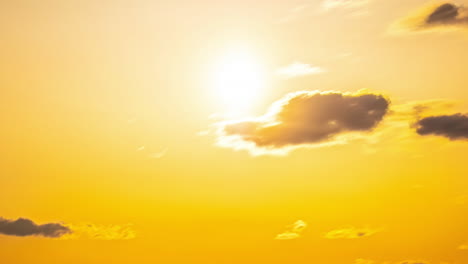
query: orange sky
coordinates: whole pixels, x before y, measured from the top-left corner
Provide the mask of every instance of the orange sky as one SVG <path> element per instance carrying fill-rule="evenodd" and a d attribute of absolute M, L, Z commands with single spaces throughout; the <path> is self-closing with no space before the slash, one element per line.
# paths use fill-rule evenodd
<path fill-rule="evenodd" d="M 468 131 L 468 11 L 463 0 L 439 7 L 448 2 L 363 0 L 275 0 L 245 1 L 205 0 L 195 1 L 20 0 L 0 2 L 0 92 L 0 232 L 0 264 L 53 263 L 194 263 L 453 264 L 468 264 L 468 168 L 466 162 Z"/>

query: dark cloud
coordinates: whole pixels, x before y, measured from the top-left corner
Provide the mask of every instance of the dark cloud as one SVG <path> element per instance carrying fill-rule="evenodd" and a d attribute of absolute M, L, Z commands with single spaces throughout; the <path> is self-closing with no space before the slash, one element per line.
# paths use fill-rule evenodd
<path fill-rule="evenodd" d="M 468 10 L 463 6 L 448 2 L 442 3 L 432 4 L 424 7 L 416 11 L 394 24 L 392 30 L 396 32 L 415 31 L 442 30 L 445 28 L 453 28 L 457 27 L 468 26 Z"/>
<path fill-rule="evenodd" d="M 312 144 L 332 141 L 335 136 L 348 132 L 364 132 L 372 130 L 382 119 L 388 110 L 389 101 L 381 95 L 371 94 L 353 94 L 334 92 L 301 92 L 291 94 L 274 104 L 270 112 L 258 120 L 234 122 L 224 124 L 223 131 L 225 136 L 239 136 L 243 141 L 254 143 L 256 147 L 278 148 L 303 144 Z"/>
<path fill-rule="evenodd" d="M 468 115 L 457 113 L 458 114 L 450 115 L 433 116 L 420 119 L 416 124 L 416 130 L 419 135 L 437 135 L 446 137 L 452 140 L 468 139 Z"/>
<path fill-rule="evenodd" d="M 40 236 L 56 238 L 66 234 L 71 233 L 71 230 L 67 227 L 63 225 L 56 223 L 50 223 L 39 225 L 28 219 L 22 218 L 15 220 L 11 220 L 5 219 L 0 217 L 0 234 L 15 236 Z"/>
<path fill-rule="evenodd" d="M 427 24 L 438 23 L 452 23 L 456 22 L 457 17 L 459 14 L 459 7 L 453 4 L 449 3 L 445 3 L 436 8 L 427 18 L 426 21 Z"/>

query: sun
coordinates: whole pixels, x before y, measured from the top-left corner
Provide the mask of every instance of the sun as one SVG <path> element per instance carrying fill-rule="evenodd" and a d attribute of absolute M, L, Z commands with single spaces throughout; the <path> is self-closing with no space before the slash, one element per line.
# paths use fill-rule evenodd
<path fill-rule="evenodd" d="M 265 78 L 265 69 L 258 58 L 250 51 L 245 49 L 235 49 L 227 52 L 220 56 L 215 64 L 212 77 L 214 92 L 222 105 L 229 114 L 242 114 L 248 112 L 264 90 L 266 83 Z"/>

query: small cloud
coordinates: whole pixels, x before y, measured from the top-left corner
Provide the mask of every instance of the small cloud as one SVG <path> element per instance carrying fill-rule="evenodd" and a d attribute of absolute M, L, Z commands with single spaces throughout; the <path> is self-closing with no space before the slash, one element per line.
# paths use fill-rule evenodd
<path fill-rule="evenodd" d="M 459 250 L 468 250 L 468 244 L 463 244 L 459 246 L 458 249 Z"/>
<path fill-rule="evenodd" d="M 40 236 L 53 238 L 57 238 L 63 236 L 72 232 L 72 230 L 68 227 L 59 223 L 49 223 L 40 225 L 35 223 L 31 220 L 23 218 L 19 218 L 16 220 L 11 220 L 5 219 L 0 217 L 0 234 L 14 236 Z"/>
<path fill-rule="evenodd" d="M 129 118 L 131 119 L 127 119 L 127 124 L 131 125 L 132 124 L 136 123 L 137 120 L 134 118 Z"/>
<path fill-rule="evenodd" d="M 141 151 L 145 150 L 145 146 L 141 146 L 137 148 L 137 151 Z"/>
<path fill-rule="evenodd" d="M 455 200 L 454 202 L 459 205 L 463 205 L 468 204 L 468 195 L 460 195 L 456 197 L 455 196 Z"/>
<path fill-rule="evenodd" d="M 97 225 L 88 223 L 86 224 L 79 224 L 75 225 L 73 224 L 67 225 L 73 232 L 63 236 L 62 239 L 81 239 L 104 240 L 127 240 L 132 239 L 136 237 L 136 233 L 133 229 L 131 224 L 123 225 Z"/>
<path fill-rule="evenodd" d="M 370 3 L 370 0 L 327 0 L 323 1 L 322 6 L 325 10 L 329 10 L 341 8 L 347 8 L 345 9 L 354 8 L 358 8 L 366 5 Z"/>
<path fill-rule="evenodd" d="M 398 262 L 398 264 L 428 264 L 430 263 L 426 261 L 416 260 L 406 260 L 404 261 Z"/>
<path fill-rule="evenodd" d="M 356 259 L 355 264 L 376 264 L 376 262 L 372 260 L 364 259 Z"/>
<path fill-rule="evenodd" d="M 282 240 L 286 240 L 295 239 L 300 237 L 300 234 L 292 232 L 290 232 L 286 231 L 286 232 L 279 234 L 275 237 L 275 239 Z"/>
<path fill-rule="evenodd" d="M 436 2 L 425 6 L 413 12 L 391 25 L 390 30 L 391 33 L 421 32 L 441 31 L 454 30 L 462 28 L 468 28 L 468 9 L 463 6 L 448 2 Z"/>
<path fill-rule="evenodd" d="M 287 66 L 280 68 L 276 71 L 277 74 L 283 78 L 287 79 L 302 76 L 316 74 L 323 73 L 324 71 L 322 68 L 299 62 L 295 62 Z"/>
<path fill-rule="evenodd" d="M 431 116 L 420 119 L 414 126 L 416 131 L 419 135 L 433 135 L 442 136 L 447 138 L 451 140 L 468 140 L 468 115 L 459 113 L 456 114 L 450 115 Z"/>
<path fill-rule="evenodd" d="M 210 134 L 210 130 L 202 130 L 200 131 L 199 131 L 195 134 L 198 136 L 206 136 Z"/>
<path fill-rule="evenodd" d="M 308 4 L 303 4 L 294 7 L 288 10 L 287 14 L 285 16 L 278 20 L 277 24 L 283 24 L 291 21 L 297 18 L 300 14 L 301 13 L 308 8 L 309 8 L 310 5 Z"/>
<path fill-rule="evenodd" d="M 307 225 L 304 221 L 300 220 L 297 221 L 288 227 L 286 231 L 276 236 L 275 239 L 282 240 L 287 240 L 299 238 L 301 235 L 301 234 L 307 226 Z"/>
<path fill-rule="evenodd" d="M 373 260 L 363 259 L 357 259 L 355 262 L 355 264 L 428 264 L 430 263 L 426 261 L 414 260 L 410 260 L 398 261 L 394 262 L 392 261 L 378 262 Z M 441 264 L 443 264 L 442 262 Z"/>
<path fill-rule="evenodd" d="M 366 92 L 351 93 L 306 91 L 289 94 L 282 99 L 274 103 L 266 114 L 260 117 L 237 121 L 231 121 L 219 123 L 220 128 L 218 132 L 218 145 L 235 149 L 245 149 L 254 155 L 270 154 L 277 155 L 285 155 L 294 148 L 303 147 L 317 147 L 345 143 L 352 138 L 373 130 L 380 122 L 388 111 L 389 101 L 383 96 Z"/>
<path fill-rule="evenodd" d="M 162 149 L 162 150 L 158 152 L 152 153 L 149 155 L 149 158 L 155 159 L 159 159 L 163 157 L 167 154 L 168 150 L 168 148 L 166 148 Z"/>
<path fill-rule="evenodd" d="M 330 239 L 352 239 L 366 237 L 373 235 L 381 231 L 380 229 L 362 228 L 350 227 L 346 227 L 348 228 L 344 228 L 333 230 L 325 234 L 325 238 Z"/>

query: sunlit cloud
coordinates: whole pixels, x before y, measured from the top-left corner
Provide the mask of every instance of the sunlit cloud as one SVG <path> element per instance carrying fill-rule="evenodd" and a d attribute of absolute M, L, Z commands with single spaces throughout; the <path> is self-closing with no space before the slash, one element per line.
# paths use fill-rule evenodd
<path fill-rule="evenodd" d="M 381 121 L 387 112 L 390 102 L 383 96 L 363 91 L 356 93 L 305 91 L 289 94 L 273 104 L 268 112 L 262 116 L 245 120 L 233 120 L 219 123 L 218 140 L 218 146 L 233 148 L 237 150 L 245 149 L 254 155 L 270 154 L 277 155 L 284 155 L 293 149 L 300 147 L 319 147 L 337 144 L 344 144 L 353 138 L 361 136 L 365 133 L 373 130 Z"/>
<path fill-rule="evenodd" d="M 325 238 L 330 239 L 353 239 L 371 236 L 381 231 L 381 229 L 361 228 L 351 227 L 348 227 L 344 228 L 333 230 L 325 234 Z"/>
<path fill-rule="evenodd" d="M 70 224 L 66 226 L 72 230 L 72 232 L 65 235 L 60 238 L 65 239 L 81 239 L 104 240 L 127 240 L 132 239 L 136 237 L 136 233 L 133 229 L 133 225 L 129 224 L 123 225 L 99 225 L 88 223 L 84 224 Z"/>
<path fill-rule="evenodd" d="M 435 2 L 437 3 L 432 3 L 412 12 L 408 15 L 395 22 L 390 28 L 390 33 L 426 32 L 443 31 L 451 31 L 461 29 L 463 28 L 468 29 L 468 9 L 461 5 L 448 2 Z"/>
<path fill-rule="evenodd" d="M 295 62 L 289 65 L 278 69 L 276 72 L 280 77 L 288 79 L 288 78 L 292 78 L 301 76 L 317 74 L 325 72 L 325 70 L 320 67 L 314 66 L 309 65 L 311 64 L 307 64 L 299 62 Z"/>
<path fill-rule="evenodd" d="M 293 225 L 288 226 L 286 231 L 277 235 L 275 238 L 275 239 L 282 240 L 287 240 L 299 238 L 301 235 L 301 234 L 307 226 L 307 225 L 304 221 L 300 220 L 299 220 L 292 224 Z"/>
<path fill-rule="evenodd" d="M 56 223 L 36 224 L 31 220 L 24 218 L 19 218 L 15 220 L 10 220 L 0 217 L 0 234 L 12 236 L 40 236 L 53 238 L 57 238 L 71 233 L 73 231 L 68 227 L 60 223 Z"/>

